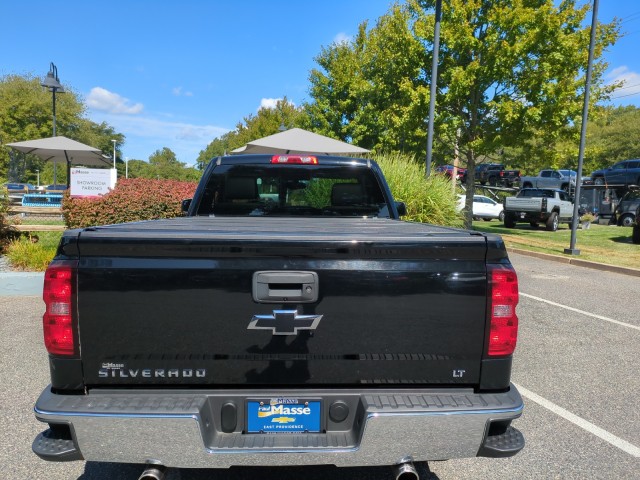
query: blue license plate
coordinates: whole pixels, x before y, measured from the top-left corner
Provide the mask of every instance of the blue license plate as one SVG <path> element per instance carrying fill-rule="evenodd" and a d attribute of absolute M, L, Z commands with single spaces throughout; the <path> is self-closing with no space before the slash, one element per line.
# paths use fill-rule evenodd
<path fill-rule="evenodd" d="M 284 433 L 307 432 L 320 432 L 321 416 L 321 402 L 317 400 L 286 398 L 276 398 L 264 400 L 247 401 L 247 433 Z"/>

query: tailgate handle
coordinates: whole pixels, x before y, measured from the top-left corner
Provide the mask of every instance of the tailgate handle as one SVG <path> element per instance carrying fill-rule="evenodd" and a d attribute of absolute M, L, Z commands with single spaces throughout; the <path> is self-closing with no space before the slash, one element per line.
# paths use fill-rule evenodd
<path fill-rule="evenodd" d="M 259 272 L 255 272 L 253 276 L 252 288 L 254 301 L 262 303 L 307 303 L 316 302 L 318 298 L 319 283 L 317 273 L 305 271 L 263 271 Z"/>

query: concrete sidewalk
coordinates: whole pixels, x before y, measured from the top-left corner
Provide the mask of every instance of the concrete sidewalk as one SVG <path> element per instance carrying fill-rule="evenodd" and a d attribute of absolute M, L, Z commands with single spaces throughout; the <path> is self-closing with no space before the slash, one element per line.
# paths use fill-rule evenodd
<path fill-rule="evenodd" d="M 44 276 L 44 272 L 0 272 L 0 296 L 42 296 Z"/>

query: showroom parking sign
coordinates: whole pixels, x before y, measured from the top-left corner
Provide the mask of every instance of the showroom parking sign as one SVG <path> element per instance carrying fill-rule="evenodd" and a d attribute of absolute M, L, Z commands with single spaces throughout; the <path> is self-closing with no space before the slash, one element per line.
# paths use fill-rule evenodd
<path fill-rule="evenodd" d="M 75 197 L 87 197 L 104 195 L 114 188 L 116 183 L 116 169 L 100 169 L 78 168 L 71 168 L 70 196 Z"/>

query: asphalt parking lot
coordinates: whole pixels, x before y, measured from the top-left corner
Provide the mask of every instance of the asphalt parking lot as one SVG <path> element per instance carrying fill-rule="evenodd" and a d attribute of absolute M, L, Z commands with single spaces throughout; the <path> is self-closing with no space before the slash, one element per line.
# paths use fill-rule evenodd
<path fill-rule="evenodd" d="M 637 372 L 637 361 L 640 350 L 640 278 L 617 273 L 600 271 L 514 254 L 510 254 L 519 276 L 521 296 L 519 308 L 520 330 L 512 379 L 520 388 L 526 405 L 525 412 L 515 425 L 525 434 L 527 445 L 521 453 L 510 459 L 468 459 L 429 463 L 430 472 L 421 467 L 421 479 L 443 479 L 515 478 L 522 479 L 613 479 L 640 479 L 640 378 Z M 38 295 L 14 295 L 11 291 L 0 296 L 0 378 L 4 384 L 0 392 L 0 407 L 4 436 L 0 446 L 0 469 L 4 478 L 20 480 L 29 478 L 55 480 L 82 479 L 137 479 L 142 471 L 140 466 L 89 462 L 45 463 L 31 453 L 31 441 L 43 429 L 32 413 L 33 402 L 48 382 L 48 368 L 41 332 L 42 301 Z M 336 469 L 332 467 L 255 468 L 218 471 L 196 470 L 170 470 L 166 480 L 235 479 L 325 479 L 331 476 L 355 480 L 392 478 L 389 468 Z"/>

